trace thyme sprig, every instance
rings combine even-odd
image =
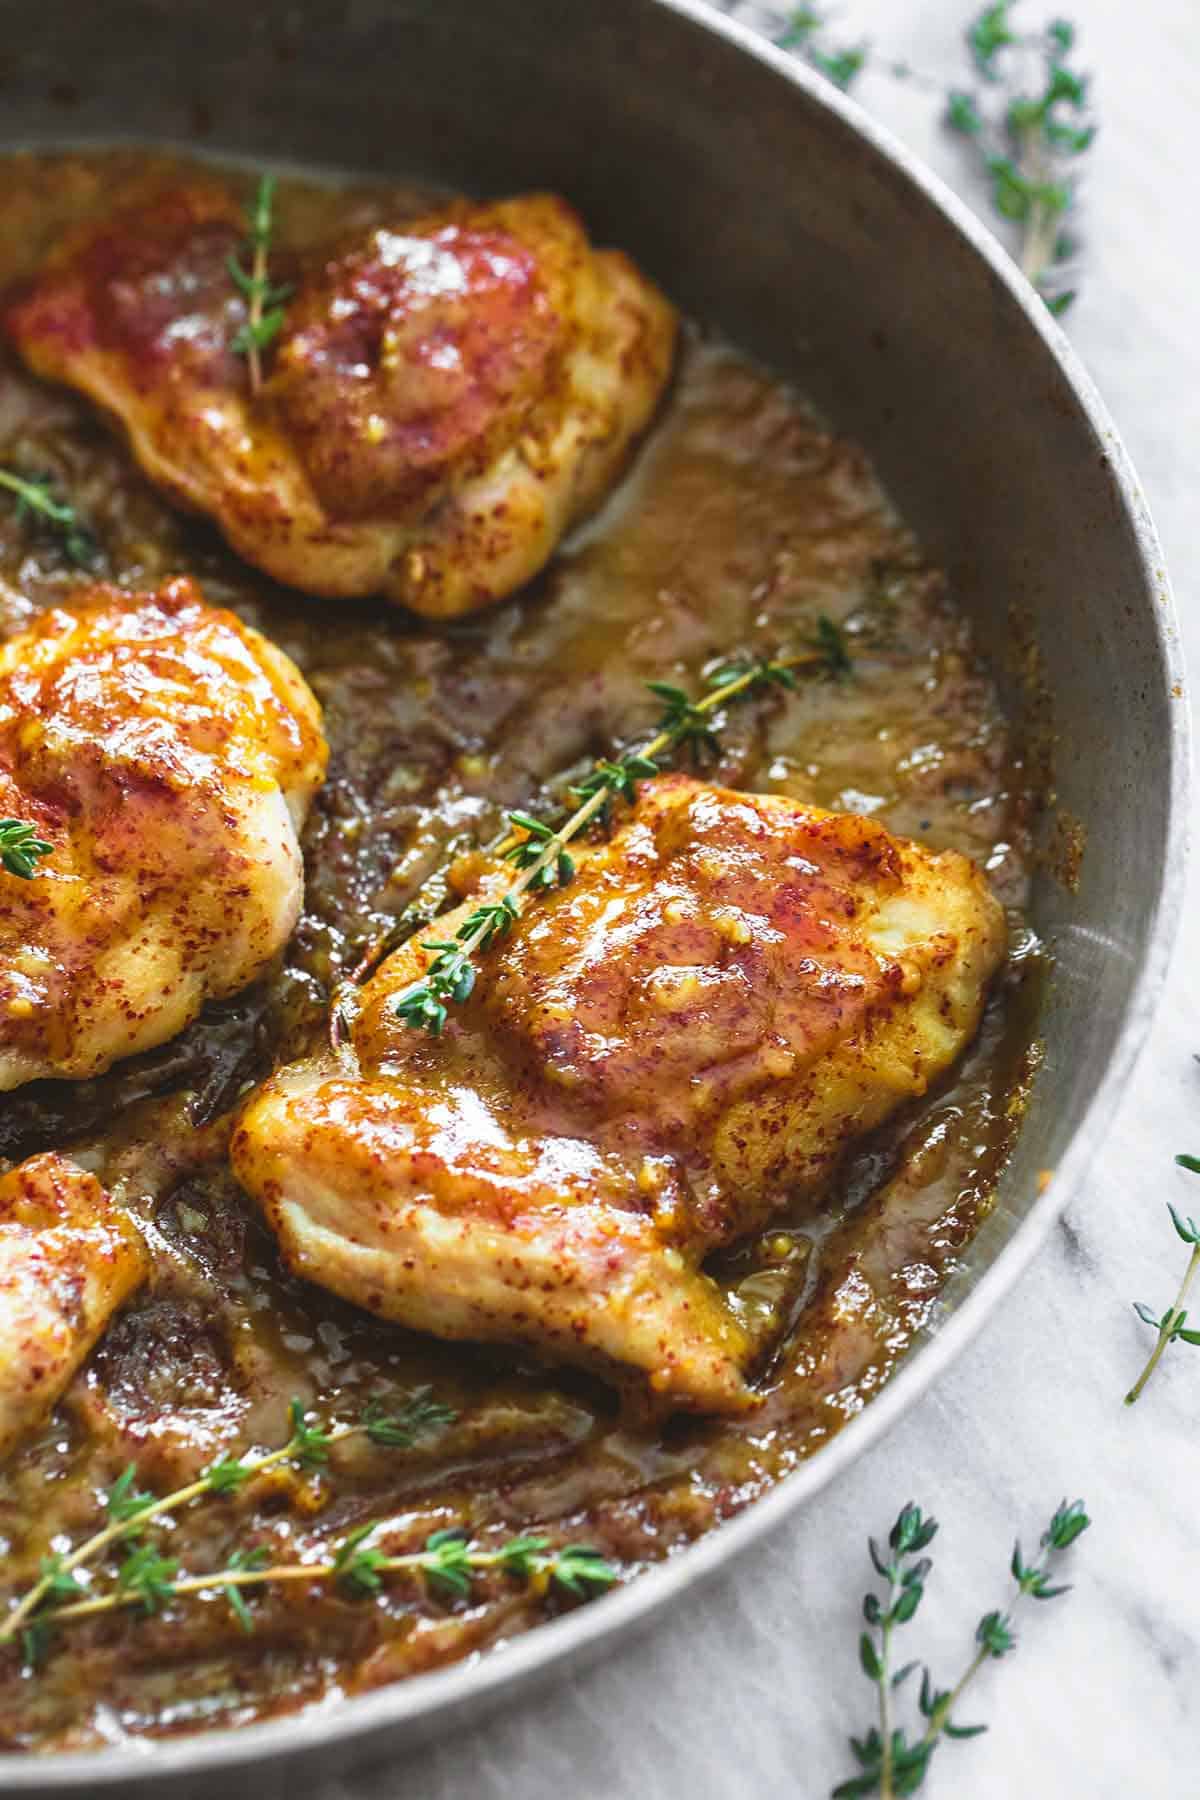
[[[65,556],[77,568],[90,568],[99,556],[99,545],[93,533],[81,520],[75,506],[55,496],[52,477],[42,474],[20,474],[10,469],[0,467],[0,486],[17,496],[16,518],[45,524],[60,539]]]
[[[929,1669],[912,1660],[893,1673],[891,1666],[892,1634],[913,1619],[921,1602],[933,1561],[923,1554],[938,1532],[938,1522],[910,1503],[903,1508],[888,1536],[887,1554],[875,1540],[868,1541],[872,1563],[887,1586],[885,1597],[871,1591],[864,1597],[863,1614],[869,1629],[860,1636],[859,1657],[863,1671],[878,1690],[879,1722],[862,1737],[849,1740],[861,1771],[833,1789],[833,1800],[856,1800],[878,1793],[886,1800],[915,1793],[923,1785],[934,1750],[942,1739],[966,1739],[987,1730],[985,1725],[959,1725],[953,1716],[963,1695],[987,1662],[1000,1659],[1017,1647],[1010,1611],[994,1610],[981,1617],[975,1632],[976,1647],[959,1680],[949,1689],[936,1688]],[[1061,1502],[1039,1542],[1044,1556],[1027,1564],[1018,1539],[1009,1565],[1016,1588],[1013,1599],[1051,1600],[1070,1590],[1053,1579],[1053,1558],[1070,1547],[1091,1524],[1082,1501]],[[911,1736],[892,1722],[892,1697],[918,1667],[923,1667],[918,1706],[925,1727],[915,1727]]]
[[[377,1402],[369,1403],[357,1420],[331,1425],[308,1416],[301,1401],[294,1399],[289,1408],[290,1435],[283,1445],[273,1450],[236,1457],[222,1456],[193,1481],[161,1497],[137,1489],[135,1465],[129,1465],[102,1496],[106,1524],[69,1552],[43,1559],[39,1578],[0,1623],[0,1648],[33,1630],[26,1646],[28,1656],[43,1636],[48,1611],[57,1619],[65,1603],[84,1605],[84,1592],[75,1572],[93,1564],[111,1545],[128,1544],[141,1551],[145,1529],[151,1522],[177,1512],[203,1496],[233,1494],[263,1472],[286,1462],[308,1470],[326,1465],[332,1447],[358,1435],[383,1448],[408,1449],[422,1437],[453,1422],[455,1414],[433,1398],[428,1387],[414,1391],[399,1409],[391,1413]],[[140,1602],[145,1610],[156,1610],[157,1602],[176,1589],[176,1566],[156,1555],[133,1554],[120,1566],[113,1605]]]
[[[226,262],[230,277],[247,302],[248,316],[232,341],[233,351],[246,357],[251,393],[258,394],[262,380],[261,355],[282,329],[285,304],[294,291],[290,284],[273,284],[268,276],[273,224],[273,206],[276,178],[266,173],[260,178],[253,207],[249,214],[249,237],[243,253],[251,261],[247,272],[239,257],[231,255]]]
[[[600,759],[586,776],[567,790],[579,803],[560,825],[551,825],[521,811],[508,814],[511,834],[498,854],[519,872],[501,897],[480,904],[463,921],[452,940],[423,940],[422,947],[434,955],[423,977],[406,988],[392,1001],[395,1014],[408,1026],[440,1036],[452,1006],[466,1001],[477,979],[474,958],[507,934],[521,914],[524,896],[570,882],[576,868],[568,846],[593,822],[607,824],[615,800],[633,801],[638,781],[660,773],[660,758],[685,745],[698,761],[718,748],[716,714],[729,703],[773,685],[789,689],[796,687],[795,670],[802,667],[822,668],[834,678],[844,678],[851,665],[843,633],[823,616],[811,647],[796,654],[728,664],[708,675],[708,692],[696,700],[674,684],[658,681],[647,684],[665,707],[657,732],[645,745],[614,760]]]
[[[1134,1308],[1140,1318],[1157,1332],[1157,1340],[1139,1377],[1125,1397],[1126,1405],[1136,1402],[1168,1345],[1177,1341],[1200,1346],[1200,1331],[1186,1326],[1188,1315],[1185,1303],[1200,1266],[1200,1225],[1192,1216],[1184,1217],[1168,1202],[1168,1209],[1177,1236],[1191,1248],[1191,1254],[1178,1292],[1174,1301],[1160,1317],[1146,1303],[1136,1302]],[[1174,1158],[1177,1165],[1193,1174],[1200,1174],[1200,1159],[1181,1153]]]
[[[0,865],[10,874],[25,881],[31,879],[38,873],[37,860],[53,852],[54,845],[38,837],[34,827],[27,822],[13,818],[2,818],[0,822]]]
[[[431,1533],[420,1550],[392,1555],[371,1540],[378,1527],[373,1521],[347,1534],[324,1559],[272,1565],[265,1545],[235,1551],[224,1568],[196,1575],[180,1574],[178,1560],[162,1556],[152,1543],[136,1546],[118,1569],[114,1585],[101,1594],[86,1595],[69,1574],[55,1572],[54,1607],[38,1615],[23,1641],[26,1663],[36,1668],[45,1657],[51,1631],[69,1623],[120,1610],[137,1608],[147,1617],[162,1611],[172,1600],[224,1591],[240,1628],[251,1633],[255,1624],[243,1590],[290,1583],[332,1581],[351,1599],[375,1598],[383,1589],[386,1576],[401,1574],[419,1577],[433,1596],[448,1601],[469,1598],[476,1576],[496,1571],[541,1589],[556,1586],[573,1600],[586,1600],[614,1586],[619,1573],[595,1548],[581,1544],[552,1545],[548,1538],[533,1534],[513,1538],[493,1549],[484,1548],[459,1527]]]
[[[869,47],[865,42],[852,46],[835,47],[826,36],[827,21],[817,7],[805,3],[793,9],[775,41],[780,47],[797,53],[842,91],[848,91],[866,63]]]
[[[1091,147],[1097,128],[1088,111],[1088,81],[1067,63],[1075,44],[1075,28],[1066,20],[1055,20],[1044,32],[1022,33],[1015,28],[1013,14],[1017,0],[1000,0],[983,8],[967,29],[966,41],[978,82],[975,88],[950,91],[945,122],[974,145],[990,183],[992,203],[1003,218],[1022,227],[1018,263],[1056,316],[1066,311],[1076,294],[1063,283],[1064,267],[1074,253],[1074,242],[1063,229],[1063,217],[1076,203],[1076,161]],[[1032,64],[1038,70],[1035,91],[1027,93],[1023,79]]]

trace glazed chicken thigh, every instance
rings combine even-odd
[[[137,1228],[111,1202],[96,1178],[57,1154],[36,1156],[0,1178],[0,1461],[51,1408],[112,1317],[148,1274],[149,1258]]]
[[[432,954],[414,940],[393,955],[364,990],[349,1064],[328,1058],[282,1070],[248,1102],[232,1141],[235,1173],[260,1204],[293,1270],[386,1317],[449,1338],[525,1341],[555,1358],[640,1373],[670,1403],[707,1410],[751,1405],[751,1342],[720,1288],[700,1267],[706,1255],[763,1224],[777,1207],[825,1181],[849,1143],[943,1073],[973,1035],[1006,938],[1002,911],[977,868],[957,852],[931,853],[863,817],[829,814],[787,799],[734,793],[671,774],[650,781],[609,841],[581,850],[573,882],[529,905],[506,937],[480,958],[476,988],[436,1039],[405,1026],[395,1002],[424,973]],[[448,941],[479,896],[436,924],[436,939]],[[482,885],[495,898],[510,877],[497,870]]]
[[[261,351],[262,385],[236,342],[247,324],[248,299],[229,274],[246,238],[245,216],[231,190],[195,184],[146,196],[70,237],[5,316],[10,339],[36,372],[80,389],[120,422],[144,471],[183,505],[214,517],[235,551],[279,580],[321,596],[383,594],[431,617],[460,615],[510,593],[543,566],[564,530],[599,504],[661,398],[672,364],[676,315],[622,253],[593,251],[575,214],[553,195],[535,194],[488,205],[456,202],[420,216],[398,216],[320,254],[272,250],[270,280],[289,289],[278,336]]]
[[[30,880],[0,869],[0,1091],[43,1076],[88,1077],[175,1034],[198,1014],[205,999],[234,993],[262,970],[293,930],[303,892],[297,831],[324,770],[326,753],[317,704],[290,660],[231,614],[207,606],[193,582],[179,578],[155,594],[130,595],[102,586],[41,614],[28,629],[0,645],[0,814],[28,822],[51,848]]]

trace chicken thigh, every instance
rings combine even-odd
[[[96,1178],[55,1153],[32,1158],[0,1178],[0,1461],[48,1413],[115,1313],[148,1274],[149,1258],[137,1227],[114,1207]]]
[[[532,901],[504,939],[480,957],[476,988],[436,1039],[404,1025],[395,1004],[428,967],[432,953],[414,940],[392,955],[364,991],[349,1065],[326,1059],[281,1071],[248,1101],[233,1139],[234,1170],[270,1221],[292,1269],[381,1315],[448,1338],[524,1341],[555,1358],[638,1372],[674,1404],[706,1410],[750,1405],[750,1340],[702,1261],[829,1177],[847,1146],[945,1071],[976,1031],[988,981],[1005,951],[1004,914],[977,868],[957,852],[931,853],[863,817],[829,814],[785,798],[744,795],[671,774],[649,781],[609,841],[581,850],[571,885]],[[474,902],[437,921],[436,939],[450,940]],[[498,870],[482,887],[496,897],[510,876]]]
[[[419,216],[399,217],[320,253],[272,250],[269,277],[290,289],[277,336],[261,352],[262,385],[235,343],[247,323],[248,298],[229,273],[246,233],[244,214],[230,189],[211,183],[148,195],[70,237],[5,315],[9,338],[37,373],[79,388],[121,423],[145,472],[182,504],[214,518],[237,553],[281,581],[322,596],[383,594],[431,617],[468,613],[511,592],[543,566],[565,529],[599,504],[655,410],[671,369],[676,325],[672,308],[621,253],[593,251],[576,216],[556,197],[538,193],[485,206],[458,201]]]
[[[0,867],[0,1091],[46,1075],[85,1079],[174,1035],[197,1015],[205,999],[231,994],[252,980],[286,941],[299,914],[303,873],[297,831],[324,770],[326,753],[316,701],[290,660],[231,614],[208,607],[194,583],[179,578],[153,594],[130,595],[100,586],[48,611],[0,647],[0,814],[28,822],[51,849],[28,880]]]

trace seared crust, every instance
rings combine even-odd
[[[195,1017],[205,999],[234,992],[252,979],[288,938],[298,914],[303,886],[297,830],[324,772],[326,753],[316,701],[288,658],[232,615],[207,606],[194,582],[180,578],[153,594],[130,595],[102,586],[41,614],[29,628],[0,646],[0,814],[26,819],[53,848],[30,881],[0,870],[0,1091],[47,1074],[81,1079],[167,1039]]]
[[[150,1262],[138,1229],[116,1209],[96,1178],[55,1153],[32,1158],[0,1178],[0,1462],[50,1410],[117,1310],[146,1277]]]
[[[366,989],[354,1033],[358,1075],[322,1062],[283,1071],[250,1100],[233,1141],[234,1170],[265,1211],[292,1268],[383,1315],[450,1338],[525,1339],[557,1358],[636,1368],[675,1403],[714,1410],[747,1405],[747,1338],[701,1263],[706,1254],[755,1228],[795,1191],[817,1188],[851,1142],[942,1073],[972,1037],[1005,940],[1003,913],[976,867],[954,851],[934,855],[863,818],[722,790],[676,775],[645,783],[636,807],[607,843],[581,851],[573,883],[531,905],[503,943],[482,957],[475,992],[436,1041],[404,1027],[394,1000],[423,973],[431,956],[415,939],[392,957]],[[451,939],[473,902],[437,923],[437,939]]]
[[[214,517],[237,552],[281,581],[322,596],[383,594],[431,617],[447,617],[477,609],[513,591],[545,563],[563,532],[602,500],[652,416],[670,373],[677,321],[669,305],[620,253],[593,251],[576,216],[555,196],[536,194],[485,206],[459,202],[416,218],[399,218],[321,256],[272,252],[271,279],[295,284],[259,395],[251,394],[246,361],[232,349],[246,306],[227,269],[246,231],[241,207],[229,191],[212,182],[151,193],[72,234],[4,314],[9,338],[37,373],[79,388],[119,421],[146,473],[182,504]]]

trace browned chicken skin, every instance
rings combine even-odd
[[[28,821],[52,848],[29,881],[0,869],[0,1091],[48,1074],[84,1079],[119,1059],[163,1042],[194,1018],[207,998],[230,994],[250,981],[286,941],[299,914],[303,872],[296,833],[326,764],[317,703],[289,659],[231,614],[206,606],[195,583],[179,578],[155,594],[130,595],[102,586],[43,612],[29,628],[0,645],[0,814]]]
[[[582,850],[572,884],[529,905],[509,936],[482,957],[475,992],[435,1040],[397,1019],[395,998],[422,975],[431,956],[415,941],[394,954],[367,987],[352,1037],[356,1067],[324,1061],[283,1070],[250,1100],[232,1142],[235,1173],[263,1208],[293,1269],[378,1313],[446,1337],[528,1341],[557,1358],[639,1371],[674,1404],[719,1410],[747,1405],[750,1341],[718,1286],[700,1269],[703,1257],[761,1224],[788,1197],[822,1182],[851,1141],[943,1073],[973,1035],[1005,938],[1002,911],[976,867],[955,851],[934,855],[861,817],[825,813],[786,799],[732,793],[675,774],[651,781],[609,842]],[[474,901],[437,922],[436,938],[449,940]]]
[[[137,1228],[114,1207],[96,1178],[59,1155],[47,1154],[32,1158],[0,1178],[0,1460],[46,1415],[94,1345],[110,1319],[148,1274],[149,1258]]]
[[[565,530],[597,505],[625,465],[633,441],[650,420],[670,373],[675,335],[674,311],[622,254],[592,251],[579,221],[560,199],[536,194],[488,205],[459,202],[364,233],[324,255],[272,252],[271,280],[295,285],[258,394],[233,341],[246,319],[246,302],[228,273],[247,229],[233,193],[215,183],[160,191],[74,233],[5,314],[9,337],[37,373],[78,387],[121,423],[144,470],[180,503],[213,517],[237,552],[279,580],[324,596],[382,593],[432,617],[454,616],[505,596],[538,571]]]

